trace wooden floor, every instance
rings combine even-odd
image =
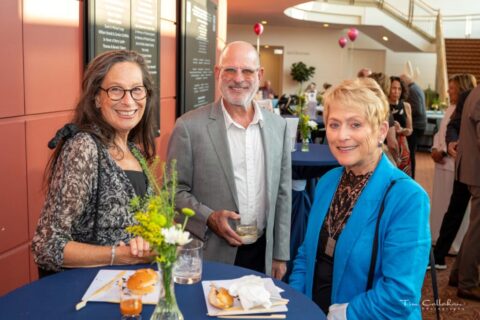
[[[456,295],[456,288],[448,286],[448,277],[455,258],[451,257],[446,259],[447,265],[447,270],[442,270],[437,272],[438,284],[440,298],[441,314],[441,319],[452,319],[459,320],[463,319],[474,320],[480,320],[480,302],[476,302],[459,298]],[[433,188],[434,164],[429,153],[420,152],[416,154],[416,180],[427,192],[431,198]],[[423,319],[427,320],[431,320],[435,319],[435,311],[430,306],[434,300],[432,290],[432,284],[429,271],[425,278],[422,293],[422,298],[421,302],[422,306]]]

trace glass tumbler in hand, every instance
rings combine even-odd
[[[241,217],[239,221],[237,221],[236,228],[236,232],[240,237],[242,239],[242,243],[245,244],[251,244],[255,242],[258,238],[257,220],[255,216],[242,216],[241,214]]]
[[[142,295],[132,293],[128,288],[122,288],[121,292],[120,305],[120,311],[122,316],[121,320],[142,320],[141,314],[142,310]]]

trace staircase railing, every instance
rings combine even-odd
[[[432,42],[435,37],[435,24],[438,11],[422,0],[322,0],[316,1],[323,2],[354,5],[361,6],[375,6],[401,21]],[[480,38],[480,13],[468,15],[446,15],[442,13],[444,27],[445,37],[460,38]]]

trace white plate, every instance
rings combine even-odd
[[[238,299],[234,299],[234,303],[233,307],[229,310],[225,310],[217,308],[211,305],[208,301],[208,295],[210,291],[210,284],[214,284],[217,288],[222,287],[228,289],[233,282],[238,279],[232,279],[230,280],[222,280],[202,281],[202,285],[204,294],[205,301],[207,308],[208,314],[209,316],[228,315],[256,314],[267,313],[273,313],[284,312],[288,311],[287,305],[281,305],[273,306],[268,309],[262,307],[258,307],[247,310],[243,310]],[[271,278],[262,278],[264,281],[265,289],[271,293],[271,298],[276,299],[274,298],[281,299],[279,288],[275,286],[275,285]]]
[[[103,269],[99,271],[94,279],[81,299],[87,299],[91,294],[114,278],[117,274],[123,271],[126,271],[125,275],[122,276],[123,281],[125,281],[137,270],[105,270]],[[121,302],[120,301],[120,289],[119,285],[120,281],[119,279],[112,287],[104,292],[97,295],[93,297],[90,301],[117,303]],[[154,291],[151,293],[147,294],[142,297],[142,304],[156,304],[158,301],[160,293],[160,281],[158,281]]]

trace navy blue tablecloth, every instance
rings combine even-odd
[[[309,152],[301,152],[301,144],[297,143],[295,152],[292,152],[292,179],[297,180],[307,180],[306,189],[301,191],[292,191],[291,237],[290,244],[291,260],[288,264],[289,269],[284,280],[288,282],[288,278],[291,272],[293,265],[293,261],[297,253],[298,249],[303,242],[305,235],[308,218],[313,201],[316,184],[317,179],[330,170],[339,165],[337,161],[330,152],[328,145],[320,144],[309,144]]]
[[[86,307],[78,311],[75,310],[75,306],[80,300],[97,273],[102,268],[90,268],[86,269],[74,269],[49,276],[15,290],[0,298],[0,319],[33,319],[37,320],[46,319],[120,319],[119,304],[93,302],[89,302]],[[186,320],[217,319],[206,315],[207,310],[201,283],[191,285],[175,285],[178,304]],[[321,320],[326,318],[318,306],[304,295],[296,291],[281,281],[275,280],[276,285],[285,290],[281,295],[289,300],[287,319],[316,319]],[[202,280],[214,280],[233,279],[249,274],[263,275],[254,271],[234,266],[218,263],[204,262],[204,267]],[[154,305],[144,305],[142,316],[143,320],[148,320],[153,311]],[[135,269],[149,266],[143,265],[127,266],[102,267],[106,269]]]
[[[283,280],[288,283],[288,280],[293,268],[293,262],[300,246],[303,243],[306,232],[308,221],[308,217],[310,212],[311,206],[311,201],[309,196],[306,190],[300,191],[292,190],[292,205],[291,222],[290,245],[291,260],[287,262],[287,272]]]
[[[301,144],[297,142],[296,147],[296,151],[292,152],[291,156],[292,158],[292,164],[293,168],[300,167],[313,167],[330,168],[330,169],[339,165],[337,160],[334,157],[330,151],[329,146],[325,144],[319,144],[309,143],[309,152],[301,152]],[[314,176],[310,176],[306,178],[310,178]]]

